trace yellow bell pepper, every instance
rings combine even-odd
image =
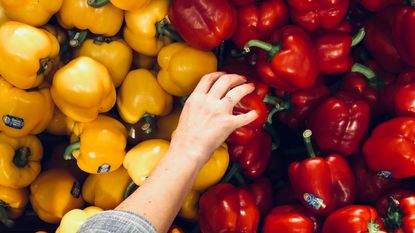
[[[103,174],[90,174],[84,183],[82,189],[82,195],[85,201],[92,205],[99,207],[106,210],[113,209],[121,203],[124,199],[124,195],[126,190],[128,186],[131,182],[131,180],[126,169],[121,167],[114,172]]]
[[[200,193],[197,191],[192,190],[187,196],[184,203],[183,204],[179,213],[179,216],[187,220],[192,221],[196,221],[198,218],[198,202],[200,197]]]
[[[171,141],[171,137],[173,133],[177,127],[182,109],[181,107],[176,107],[169,115],[158,118],[156,123],[157,127],[155,138],[167,140]]]
[[[161,69],[158,74],[157,79],[161,86],[169,93],[176,96],[182,96],[189,95],[193,90],[203,75],[216,71],[217,67],[217,60],[213,52],[198,50],[184,43],[179,42],[168,45],[159,52],[157,60]]]
[[[121,86],[118,94],[117,103],[118,110],[121,117],[125,122],[132,124],[138,122],[145,114],[162,115],[160,116],[167,115],[172,109],[173,98],[163,90],[157,82],[155,75],[149,71],[144,69],[140,69],[129,72],[126,78]]]
[[[157,139],[151,139],[142,142],[137,145],[127,152],[126,156],[123,163],[124,168],[126,168],[130,176],[136,185],[141,186],[161,159],[169,149],[169,142],[165,140]]]
[[[127,74],[130,69],[132,61],[132,49],[128,46],[124,40],[120,39],[113,40],[108,38],[99,37],[93,40],[91,39],[86,40],[79,49],[76,54],[76,56],[86,56],[90,57],[104,65],[108,70],[113,82],[114,86],[116,87],[120,86],[122,82],[125,78]]]
[[[5,10],[6,15],[12,20],[17,21],[34,26],[40,26],[46,24],[54,14],[58,12],[62,5],[63,0],[52,0],[54,1],[46,0],[39,0],[35,1],[31,0],[18,0],[20,1],[12,0],[0,0],[0,2],[3,6]]]
[[[44,78],[44,73],[53,58],[59,55],[59,44],[57,39],[51,34],[45,30],[33,27],[19,22],[10,21],[0,25],[0,75],[13,85],[19,88],[24,89],[32,88],[41,84]]]
[[[226,144],[224,144],[217,149],[216,149],[214,153],[208,161],[202,168],[197,176],[191,190],[202,191],[219,182],[224,175],[228,167],[229,163],[229,157],[228,148]]]
[[[35,136],[27,136],[18,138],[10,137],[0,132],[0,181],[0,185],[15,188],[22,188],[31,184],[36,178],[40,172],[41,168],[40,161],[43,156],[43,147],[39,139]]]
[[[80,138],[80,141],[69,146],[65,152],[65,159],[77,158],[77,163],[80,169],[88,173],[94,174],[110,172],[117,170],[123,163],[127,138],[126,134],[127,134],[125,127],[117,120],[107,116],[101,115],[95,120],[87,123],[76,123],[73,129],[73,133]]]
[[[4,8],[1,3],[1,0],[0,3],[0,25],[1,25],[6,22],[9,21],[11,20],[6,16]]]
[[[66,213],[73,209],[83,208],[84,202],[81,196],[81,185],[68,171],[61,169],[51,169],[40,174],[36,180],[30,185],[30,201],[33,209],[40,219],[48,223],[57,224]]]
[[[90,122],[97,118],[98,114],[101,112],[107,112],[114,106],[116,99],[116,92],[110,76],[106,67],[93,59],[85,56],[81,56],[73,60],[56,72],[51,89],[52,98],[59,109],[66,115],[76,121],[83,122]]]
[[[79,230],[82,224],[91,217],[103,211],[104,210],[100,208],[95,206],[89,206],[83,210],[79,209],[74,209],[66,213],[63,217],[60,223],[60,226],[57,228],[56,233],[77,233]]]
[[[152,69],[154,66],[156,62],[157,57],[155,56],[149,56],[134,52],[133,55],[133,65],[137,68]]]
[[[95,8],[88,5],[88,0],[64,0],[64,1],[57,15],[57,18],[60,25],[66,29],[78,28],[82,30],[88,30],[95,34],[109,36],[114,36],[120,29],[122,25],[124,17],[123,11],[111,4],[108,4],[104,6],[99,8]]]
[[[10,219],[16,219],[22,215],[24,211],[26,205],[28,201],[28,189],[16,189],[0,185],[0,221],[7,227],[14,227],[14,221]]]
[[[25,136],[31,134],[38,134],[45,130],[53,116],[54,106],[48,86],[40,86],[38,90],[34,90],[28,91],[19,89],[14,87],[0,76],[0,115],[1,119],[0,126],[0,130],[10,136],[19,137]]]
[[[111,3],[118,8],[124,10],[129,11],[137,9],[142,7],[148,4],[151,0],[88,0],[88,4],[91,6],[96,8],[104,6],[110,3]]]
[[[71,129],[74,127],[75,121],[72,119],[63,114],[57,107],[56,109],[55,107],[53,116],[48,125],[46,129],[47,132],[53,135],[70,135],[71,133]]]
[[[170,38],[166,36],[161,29],[163,24],[165,23],[165,18],[168,12],[169,6],[169,0],[152,0],[150,3],[143,7],[133,11],[127,11],[125,14],[126,25],[124,29],[124,38],[129,45],[137,52],[149,56],[156,56],[162,47],[171,42]]]

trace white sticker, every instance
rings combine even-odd
[[[304,193],[303,196],[305,202],[312,207],[317,210],[318,210],[322,207],[323,208],[325,208],[325,205],[323,200],[317,197],[310,193]]]

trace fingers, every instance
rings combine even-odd
[[[255,110],[251,110],[250,112],[244,114],[233,116],[233,119],[235,123],[235,127],[238,128],[246,125],[250,123],[255,120],[258,116],[258,114]]]
[[[244,97],[249,94],[253,92],[255,88],[254,84],[250,83],[248,84],[243,84],[235,87],[230,90],[225,96],[222,100],[226,101],[227,102],[232,106],[230,107],[234,107],[236,103],[237,103]]]
[[[212,96],[220,99],[232,88],[238,85],[242,84],[246,82],[246,78],[242,76],[234,74],[225,74],[220,77],[213,85],[209,91],[209,95],[213,95]]]
[[[224,72],[212,72],[214,73],[210,73],[203,76],[194,90],[194,92],[197,92],[206,93],[210,90],[212,86],[221,76],[225,74]]]

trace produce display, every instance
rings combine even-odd
[[[102,211],[114,209],[147,179],[168,150],[184,103],[203,75],[217,71],[240,74],[255,86],[255,90],[243,98],[232,110],[235,115],[255,110],[259,117],[249,124],[235,130],[215,152],[200,171],[169,232],[174,233],[194,232],[265,233],[415,233],[415,1],[383,0],[340,0],[336,1],[292,0],[0,0],[0,231],[75,233],[88,218]]]

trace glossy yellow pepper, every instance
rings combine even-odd
[[[56,72],[51,89],[52,98],[59,109],[66,115],[76,121],[83,122],[90,122],[97,118],[98,114],[101,112],[107,112],[114,106],[116,99],[116,92],[110,76],[106,67],[93,59],[85,56],[81,56],[73,60]]]
[[[152,69],[154,66],[156,62],[157,57],[155,56],[149,56],[134,52],[133,55],[133,65],[137,68]]]
[[[47,132],[53,135],[70,135],[71,133],[71,129],[74,127],[75,121],[72,119],[63,114],[57,107],[56,109],[55,107],[53,116],[48,125],[46,129]]]
[[[127,170],[134,183],[141,186],[161,159],[169,149],[169,142],[165,140],[157,139],[152,139],[141,142],[127,152],[126,156],[124,160],[123,165]]]
[[[216,71],[217,67],[217,60],[215,56],[212,52],[199,50],[191,47],[184,43],[178,42],[169,45],[163,48],[158,55],[158,63],[161,68],[158,74],[157,80],[164,89],[169,93],[176,96],[182,96],[189,95],[193,90],[203,75]]]
[[[9,21],[11,20],[6,16],[4,8],[1,3],[1,0],[0,3],[0,25],[1,25],[6,22]]]
[[[77,233],[79,230],[82,224],[91,217],[103,211],[104,210],[100,208],[95,206],[88,206],[90,207],[86,207],[84,210],[78,209],[74,209],[66,213],[63,217],[60,223],[60,226],[57,228],[56,233]]]
[[[202,191],[219,182],[224,175],[228,167],[229,163],[229,157],[228,148],[226,144],[224,144],[217,149],[216,149],[214,153],[210,158],[207,163],[203,166],[196,178],[194,183],[191,190]]]
[[[54,1],[46,0],[39,0],[35,1],[31,0],[18,0],[20,1],[12,0],[0,0],[0,2],[3,6],[5,10],[6,15],[12,20],[17,21],[34,26],[40,26],[46,24],[54,14],[58,12],[62,5],[63,0],[52,0]]]
[[[40,172],[41,168],[40,161],[43,156],[43,146],[39,139],[35,136],[27,136],[18,138],[10,137],[0,132],[0,185],[15,188],[22,188],[31,184],[36,178]]]
[[[32,26],[18,22],[10,21],[0,25],[0,75],[13,85],[19,88],[24,89],[32,88],[41,84],[44,78],[44,73],[49,64],[54,57],[58,56],[59,50],[59,44],[57,39],[50,33],[43,29],[36,28]]]
[[[129,45],[137,52],[149,56],[156,56],[162,47],[171,42],[169,38],[163,35],[162,31],[160,29],[163,21],[168,13],[169,5],[169,0],[152,0],[148,5],[133,11],[127,11],[125,14],[126,25],[124,29],[124,38]]]
[[[192,190],[187,196],[184,203],[183,204],[179,213],[179,216],[187,220],[192,221],[196,221],[198,218],[198,202],[200,197],[200,193],[197,191]]]
[[[14,227],[14,221],[10,219],[16,219],[22,215],[24,211],[26,205],[28,201],[28,189],[16,189],[0,185],[0,221],[7,227]]]
[[[182,109],[181,107],[176,107],[169,115],[158,118],[156,123],[157,127],[156,133],[154,138],[162,139],[171,141],[172,132],[173,133],[177,127]]]
[[[71,159],[71,155],[77,159],[77,163],[80,169],[88,173],[93,174],[111,172],[117,170],[122,165],[125,155],[125,149],[127,141],[127,133],[125,127],[117,120],[105,115],[100,115],[96,120],[86,123],[76,123],[73,129],[73,133],[80,138],[79,142],[73,144],[65,151],[65,159]]]
[[[92,205],[97,206],[101,208],[106,210],[113,209],[121,203],[124,199],[124,194],[131,180],[126,169],[121,167],[114,172],[103,174],[90,174],[84,183],[82,189],[82,195],[85,201]]]
[[[120,29],[122,25],[124,17],[123,11],[111,4],[108,4],[104,6],[99,8],[95,8],[88,5],[88,0],[64,0],[62,6],[57,15],[57,18],[60,25],[66,29],[77,28],[83,30],[88,30],[97,35],[114,36]]]
[[[139,69],[129,72],[126,78],[121,86],[118,94],[117,103],[118,110],[121,117],[125,122],[132,124],[137,122],[146,114],[161,115],[159,116],[167,115],[172,109],[173,98],[162,89],[158,83],[154,74],[147,69]]]
[[[95,8],[101,7],[110,3],[111,3],[118,8],[124,10],[129,11],[137,9],[142,7],[148,4],[151,0],[88,0],[88,4],[93,7],[97,7]]]
[[[122,82],[125,78],[130,69],[132,61],[132,49],[128,46],[124,40],[120,39],[113,40],[108,38],[99,37],[95,39],[89,39],[84,42],[77,52],[75,56],[86,56],[90,57],[104,65],[108,70],[113,82],[114,86],[116,87],[120,86]]]
[[[84,204],[84,202],[81,196],[81,185],[68,171],[61,169],[51,169],[40,174],[36,180],[30,185],[30,201],[33,209],[40,219],[48,223],[57,224],[66,213],[73,209],[82,208]]]
[[[19,137],[25,136],[31,134],[38,134],[45,130],[53,116],[54,106],[48,86],[41,86],[36,90],[27,91],[14,87],[0,76],[0,115],[1,119],[0,126],[0,130],[10,136]]]

